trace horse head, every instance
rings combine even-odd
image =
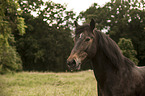
[[[75,22],[76,29],[75,31],[74,46],[72,50],[70,55],[67,60],[68,67],[72,70],[76,69],[79,70],[81,66],[81,64],[86,62],[88,59],[93,57],[96,53],[96,40],[95,36],[96,37],[94,33],[93,32],[93,31],[95,27],[95,21],[92,19],[90,23],[91,24],[86,24],[81,26],[77,24],[79,23]]]

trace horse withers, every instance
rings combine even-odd
[[[120,49],[118,46],[110,37],[99,31],[95,28],[95,22],[92,18],[90,24],[85,24],[81,26],[76,22],[75,23],[76,29],[75,31],[74,46],[72,50],[70,55],[67,60],[68,67],[72,70],[78,70],[81,68],[81,64],[85,63],[87,60],[91,60],[95,77],[97,81],[98,96],[145,96],[145,67],[138,67],[131,61],[122,54]]]

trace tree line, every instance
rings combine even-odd
[[[1,11],[0,26],[0,37],[1,41],[0,48],[0,73],[3,73],[11,71],[18,71],[22,70],[31,71],[62,71],[66,70],[66,64],[65,66],[66,59],[70,52],[73,42],[71,34],[71,30],[70,27],[73,26],[73,22],[74,18],[75,15],[73,11],[66,11],[66,7],[60,4],[57,4],[51,1],[45,2],[42,0],[24,0],[26,1],[20,0],[11,1],[7,0],[2,0],[0,3]],[[37,17],[32,16],[32,12],[36,12],[37,13]],[[45,6],[45,8],[41,10],[41,6]]]
[[[19,71],[63,71],[67,70],[66,61],[67,57],[68,57],[73,46],[73,28],[74,26],[73,22],[83,18],[86,20],[82,23],[88,23],[92,17],[97,21],[96,27],[100,30],[106,30],[109,35],[112,39],[116,41],[122,50],[123,54],[129,58],[137,64],[141,65],[145,65],[145,42],[144,38],[145,34],[145,12],[144,10],[145,6],[145,2],[142,0],[141,1],[135,0],[112,0],[103,6],[99,6],[96,2],[89,8],[85,11],[80,13],[77,17],[73,11],[67,11],[65,6],[51,1],[45,2],[42,0],[17,0],[13,1],[5,0],[1,0],[0,3],[0,63],[0,73],[12,72]],[[83,65],[83,69],[91,68],[89,63],[85,65]],[[33,16],[34,11],[38,16]],[[124,48],[123,46],[129,46]]]

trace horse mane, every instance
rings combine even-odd
[[[128,66],[129,69],[130,66],[134,66],[135,64],[123,55],[120,48],[118,46],[114,40],[113,40],[107,35],[102,32],[99,31],[95,29],[95,31],[94,29],[96,36],[97,34],[98,41],[98,45],[97,45],[102,51],[106,56],[108,59],[109,57],[109,59],[114,66],[115,67],[118,69],[122,67],[120,66],[124,67],[121,65],[125,64],[124,65]]]

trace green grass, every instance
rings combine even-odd
[[[95,79],[92,71],[81,71],[83,72],[79,72],[69,73],[71,72],[65,73],[54,73],[48,72],[48,73],[30,72],[24,72],[12,74],[0,75],[0,96],[95,96],[97,95],[96,88],[96,81]]]

